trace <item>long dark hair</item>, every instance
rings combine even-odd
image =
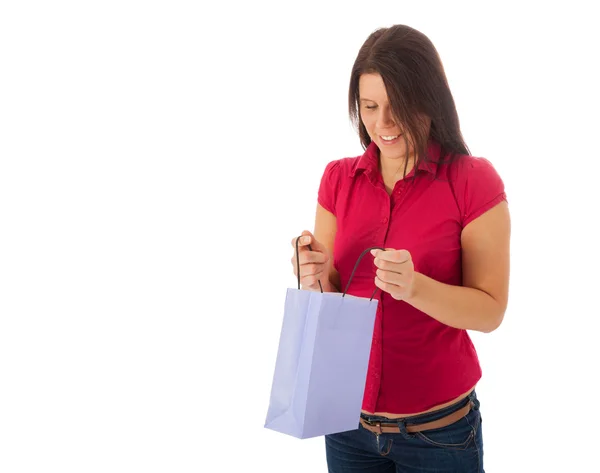
[[[471,154],[462,135],[455,104],[439,54],[431,41],[422,33],[406,25],[395,25],[391,27],[378,29],[371,34],[360,48],[352,69],[349,87],[349,109],[350,117],[358,132],[362,146],[366,149],[371,141],[360,115],[359,78],[364,73],[378,73],[383,79],[394,118],[399,125],[410,134],[415,155],[415,168],[421,160],[429,161],[426,155],[429,138],[433,138],[441,147],[441,155],[439,161],[451,161],[459,154]],[[418,118],[419,112],[431,118],[429,136],[424,133],[423,127]]]

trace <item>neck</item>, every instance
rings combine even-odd
[[[388,158],[383,155],[380,155],[379,163],[381,174],[386,182],[399,180],[403,178],[405,166],[406,166],[406,175],[412,170],[414,163],[414,159],[410,157],[407,165],[406,162],[406,158]]]

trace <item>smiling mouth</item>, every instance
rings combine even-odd
[[[396,142],[401,135],[402,134],[397,134],[399,135],[380,135],[381,140],[385,143],[390,143],[388,144],[394,143]]]

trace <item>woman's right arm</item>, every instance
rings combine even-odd
[[[339,292],[340,282],[338,273],[334,267],[333,260],[333,249],[337,229],[336,216],[317,203],[314,234],[307,231],[302,232],[302,237],[299,243],[299,254],[302,289],[320,291],[318,280],[322,284],[324,292]],[[295,275],[297,275],[296,258],[295,253],[292,259]],[[292,244],[295,250],[296,238],[294,238]],[[307,249],[309,244],[312,250]]]
[[[340,292],[340,282],[339,275],[333,264],[334,258],[333,254],[334,244],[337,228],[337,220],[335,216],[319,204],[317,204],[315,223],[314,235],[317,241],[321,242],[326,249],[328,254],[328,262],[327,266],[328,276],[329,288],[322,287],[325,292]]]

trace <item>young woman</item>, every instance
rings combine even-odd
[[[386,248],[372,251],[374,264],[365,257],[357,268],[347,293],[369,298],[377,287],[379,301],[362,409],[356,430],[325,436],[329,472],[483,472],[483,445],[480,406],[474,390],[482,374],[476,351],[466,330],[491,332],[501,324],[507,305],[509,281],[510,219],[502,180],[488,159],[471,156],[461,134],[457,112],[439,55],[428,37],[412,28],[400,25],[374,31],[362,46],[352,69],[349,91],[349,108],[365,152],[361,156],[333,160],[326,166],[319,188],[314,233],[304,231],[300,240],[299,257],[303,289],[315,290],[344,291],[358,257],[368,247]],[[295,255],[291,260],[297,275]]]

